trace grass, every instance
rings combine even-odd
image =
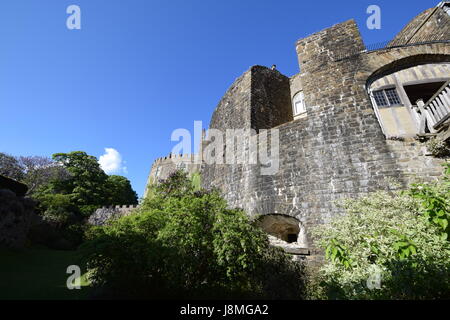
[[[79,265],[82,273],[86,272],[86,268],[80,264],[80,258],[77,251],[66,251],[52,250],[41,247],[36,247],[20,250],[12,250],[0,249],[0,300],[83,300],[89,297],[91,289],[84,273],[81,277],[81,290],[75,289],[69,290],[66,284],[68,277],[72,275],[66,273],[68,266],[73,265]]]

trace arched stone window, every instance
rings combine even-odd
[[[293,112],[294,118],[301,116],[306,114],[306,106],[305,102],[304,95],[303,91],[299,91],[293,98]]]

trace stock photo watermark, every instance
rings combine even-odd
[[[75,290],[73,289],[80,290],[81,288],[81,270],[79,266],[75,265],[72,265],[67,268],[66,273],[71,275],[67,278],[66,285],[69,290]]]
[[[71,5],[67,7],[66,12],[69,16],[66,21],[66,25],[69,30],[80,30],[81,28],[81,10],[79,6],[77,5]]]
[[[366,24],[368,29],[371,30],[380,30],[381,28],[381,8],[377,5],[371,5],[367,8],[366,13],[370,15],[367,19]]]
[[[278,129],[262,130],[258,132],[253,129],[226,129],[225,131],[217,129],[209,129],[203,136],[202,121],[194,121],[194,141],[200,141],[200,148],[199,152],[193,161],[199,163],[203,162],[209,165],[235,165],[239,164],[246,165],[261,165],[260,171],[261,175],[275,175],[279,169],[279,150],[280,142]],[[172,154],[193,154],[192,143],[192,133],[187,129],[175,129],[171,136],[171,142],[180,142],[172,148]]]
[[[370,270],[370,275],[368,278],[366,282],[368,289],[373,290],[379,290],[381,289],[382,273],[380,269],[375,266],[373,266]]]

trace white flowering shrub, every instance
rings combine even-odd
[[[445,178],[439,183],[414,185],[408,191],[378,192],[356,200],[347,200],[343,202],[346,214],[337,218],[330,223],[316,228],[313,233],[317,239],[317,245],[326,251],[326,262],[319,271],[312,282],[312,298],[333,299],[437,299],[450,298],[450,243],[448,239],[449,229],[448,223],[450,219],[449,206],[450,184],[449,180],[450,166],[447,165]]]
[[[435,138],[433,138],[428,141],[426,145],[428,150],[433,156],[438,157],[449,157],[450,155],[450,148],[448,144],[444,141],[439,140]]]

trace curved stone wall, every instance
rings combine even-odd
[[[436,40],[440,39],[444,39],[448,40],[448,35],[450,32],[450,17],[440,6],[435,8],[431,8],[423,12],[416,17],[402,29],[400,33],[394,38],[392,42],[399,43],[403,43],[408,42],[413,43],[416,41],[421,41],[425,39],[432,39]]]
[[[362,196],[374,191],[388,188],[387,178],[392,178],[404,186],[416,179],[433,180],[442,173],[442,160],[430,157],[421,143],[415,140],[399,141],[387,140],[381,128],[367,92],[367,84],[380,78],[385,72],[390,73],[412,66],[435,62],[450,61],[450,44],[445,42],[397,48],[360,54],[349,59],[335,60],[336,53],[345,50],[361,50],[364,46],[355,22],[351,20],[317,33],[298,42],[297,47],[302,72],[301,87],[304,93],[307,107],[307,118],[291,121],[282,121],[274,128],[279,130],[279,170],[273,175],[265,176],[260,174],[261,164],[221,165],[213,164],[204,166],[202,170],[202,182],[205,187],[219,187],[231,207],[242,207],[251,216],[278,214],[289,215],[299,220],[308,232],[315,225],[325,223],[342,210],[335,203],[342,198]],[[229,90],[214,114],[210,128],[234,128],[248,124],[249,111],[254,109],[253,99],[248,90],[255,74],[246,72],[235,84],[235,91]],[[280,84],[276,92],[291,93]],[[286,102],[281,108],[292,110],[290,103]],[[240,110],[240,112],[224,113],[224,104],[227,110]],[[264,105],[264,100],[258,100],[259,105]]]
[[[269,129],[293,120],[290,89],[290,79],[279,72],[262,66],[253,66],[234,82],[225,94],[214,111],[210,123],[210,129],[216,129],[224,131],[228,129],[253,129],[257,131],[264,129]]]

